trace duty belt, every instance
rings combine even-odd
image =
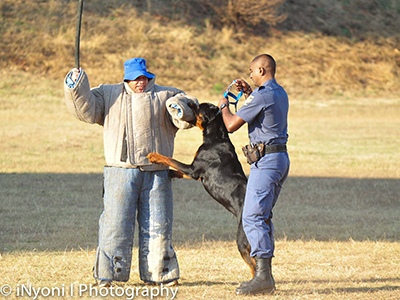
[[[272,145],[264,146],[264,152],[263,154],[275,153],[280,152],[286,152],[287,150],[287,146],[283,144],[284,145]]]
[[[288,150],[287,149],[286,145],[267,145],[260,143],[262,144],[253,144],[247,145],[242,148],[243,152],[246,157],[249,164],[251,164],[258,161],[259,160],[266,154],[282,152],[286,152]]]

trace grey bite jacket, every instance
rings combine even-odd
[[[149,152],[156,152],[172,158],[174,147],[174,139],[178,129],[187,129],[193,126],[187,121],[194,120],[193,111],[186,105],[190,102],[198,103],[197,99],[176,88],[160,86],[155,84],[155,77],[149,80],[148,85],[143,93],[135,93],[126,82],[109,85],[103,85],[90,89],[89,81],[86,74],[83,70],[74,88],[69,88],[64,79],[64,90],[66,105],[69,112],[79,120],[92,124],[96,123],[103,126],[104,152],[107,166],[130,168],[139,168],[145,171],[152,171],[169,169],[161,164],[150,163],[146,157]],[[181,109],[181,114],[170,105],[178,105]]]

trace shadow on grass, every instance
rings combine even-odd
[[[94,249],[97,243],[98,219],[102,211],[102,174],[14,174],[0,173],[1,196],[0,200],[0,252],[43,250],[60,251],[75,249]],[[400,179],[362,179],[289,177],[274,210],[275,239],[285,238],[289,240],[319,240],[323,241],[334,240],[376,240],[399,241],[400,225],[398,221],[398,209],[400,202]],[[235,241],[236,225],[233,216],[207,194],[200,183],[192,180],[173,180],[174,196],[174,245],[179,246],[188,245],[192,246],[209,240],[228,241]]]
[[[399,290],[400,286],[382,286],[380,287],[347,287],[333,288],[313,289],[309,291],[310,294],[325,295],[341,293],[349,294],[350,293],[360,294],[365,293],[372,293],[380,291],[392,291]],[[204,281],[200,281],[196,282],[185,283],[181,285],[185,287],[208,286],[223,286],[230,285],[236,288],[240,282],[226,282]],[[299,291],[299,288],[295,289],[281,290],[279,287],[280,282],[277,282],[277,289],[273,294],[283,296],[298,295]],[[301,288],[302,293],[307,294],[307,288]],[[291,284],[298,286],[300,282],[296,281]],[[311,284],[308,281],[307,284]]]
[[[394,291],[399,289],[399,286],[382,286],[380,287],[352,287],[334,288],[310,289],[309,292],[310,294],[325,295],[342,293],[345,294],[361,294],[366,293],[370,294],[375,292],[384,291]],[[275,293],[282,296],[286,295],[288,296],[300,293],[298,289],[280,290],[278,289]],[[302,289],[302,293],[307,293],[307,289]]]
[[[399,278],[394,277],[392,278],[380,278],[360,279],[356,281],[356,282],[360,284],[365,283],[369,283],[367,284],[374,283],[378,283],[385,282],[383,283],[392,282],[399,282]],[[311,283],[318,284],[342,283],[349,282],[349,281],[354,282],[350,280],[334,280],[328,279],[326,280],[296,280],[296,284],[303,284],[301,283],[307,284]],[[292,281],[279,280],[278,284],[293,284],[293,281]]]
[[[207,286],[223,286],[228,285],[237,286],[239,282],[235,282],[217,281],[197,281],[193,282],[184,282],[179,285],[186,287]]]

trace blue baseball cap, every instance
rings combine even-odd
[[[134,80],[143,75],[150,79],[155,77],[155,75],[148,72],[147,73],[146,64],[146,60],[142,58],[133,58],[126,61],[125,60],[124,67],[124,72],[125,70],[124,77],[124,81],[129,80]]]

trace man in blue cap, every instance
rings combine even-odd
[[[192,128],[190,121],[194,119],[193,111],[186,105],[190,102],[198,103],[197,99],[187,95],[178,88],[155,85],[155,75],[147,71],[146,62],[143,58],[131,58],[124,63],[124,81],[117,84],[103,85],[90,89],[89,80],[84,70],[76,68],[69,72],[64,81],[65,100],[68,109],[77,119],[92,124],[96,123],[104,127],[104,149],[106,164],[104,171],[104,186],[103,197],[104,209],[99,221],[99,241],[94,269],[94,277],[99,280],[100,286],[111,286],[112,281],[128,282],[130,274],[134,231],[136,217],[139,225],[139,269],[141,279],[147,283],[175,285],[179,277],[179,269],[176,255],[171,243],[172,235],[173,207],[172,189],[167,167],[161,164],[151,163],[146,157],[148,153],[155,152],[171,157],[173,153],[175,135],[178,129]]]
[[[272,217],[272,210],[279,196],[282,186],[288,175],[290,163],[286,145],[288,139],[287,128],[287,120],[289,105],[287,93],[275,80],[276,63],[272,56],[265,53],[254,58],[250,66],[250,77],[257,88],[253,91],[248,83],[241,79],[236,80],[237,90],[243,90],[246,98],[243,106],[233,115],[229,109],[229,101],[225,98],[220,98],[219,105],[227,131],[234,132],[247,122],[250,144],[243,150],[251,167],[247,187],[242,217],[244,230],[251,247],[251,256],[255,258],[256,266],[255,276],[251,281],[242,283],[236,291],[237,294],[248,294],[269,293],[275,290],[275,282],[272,274],[271,263],[274,252],[274,241]]]

